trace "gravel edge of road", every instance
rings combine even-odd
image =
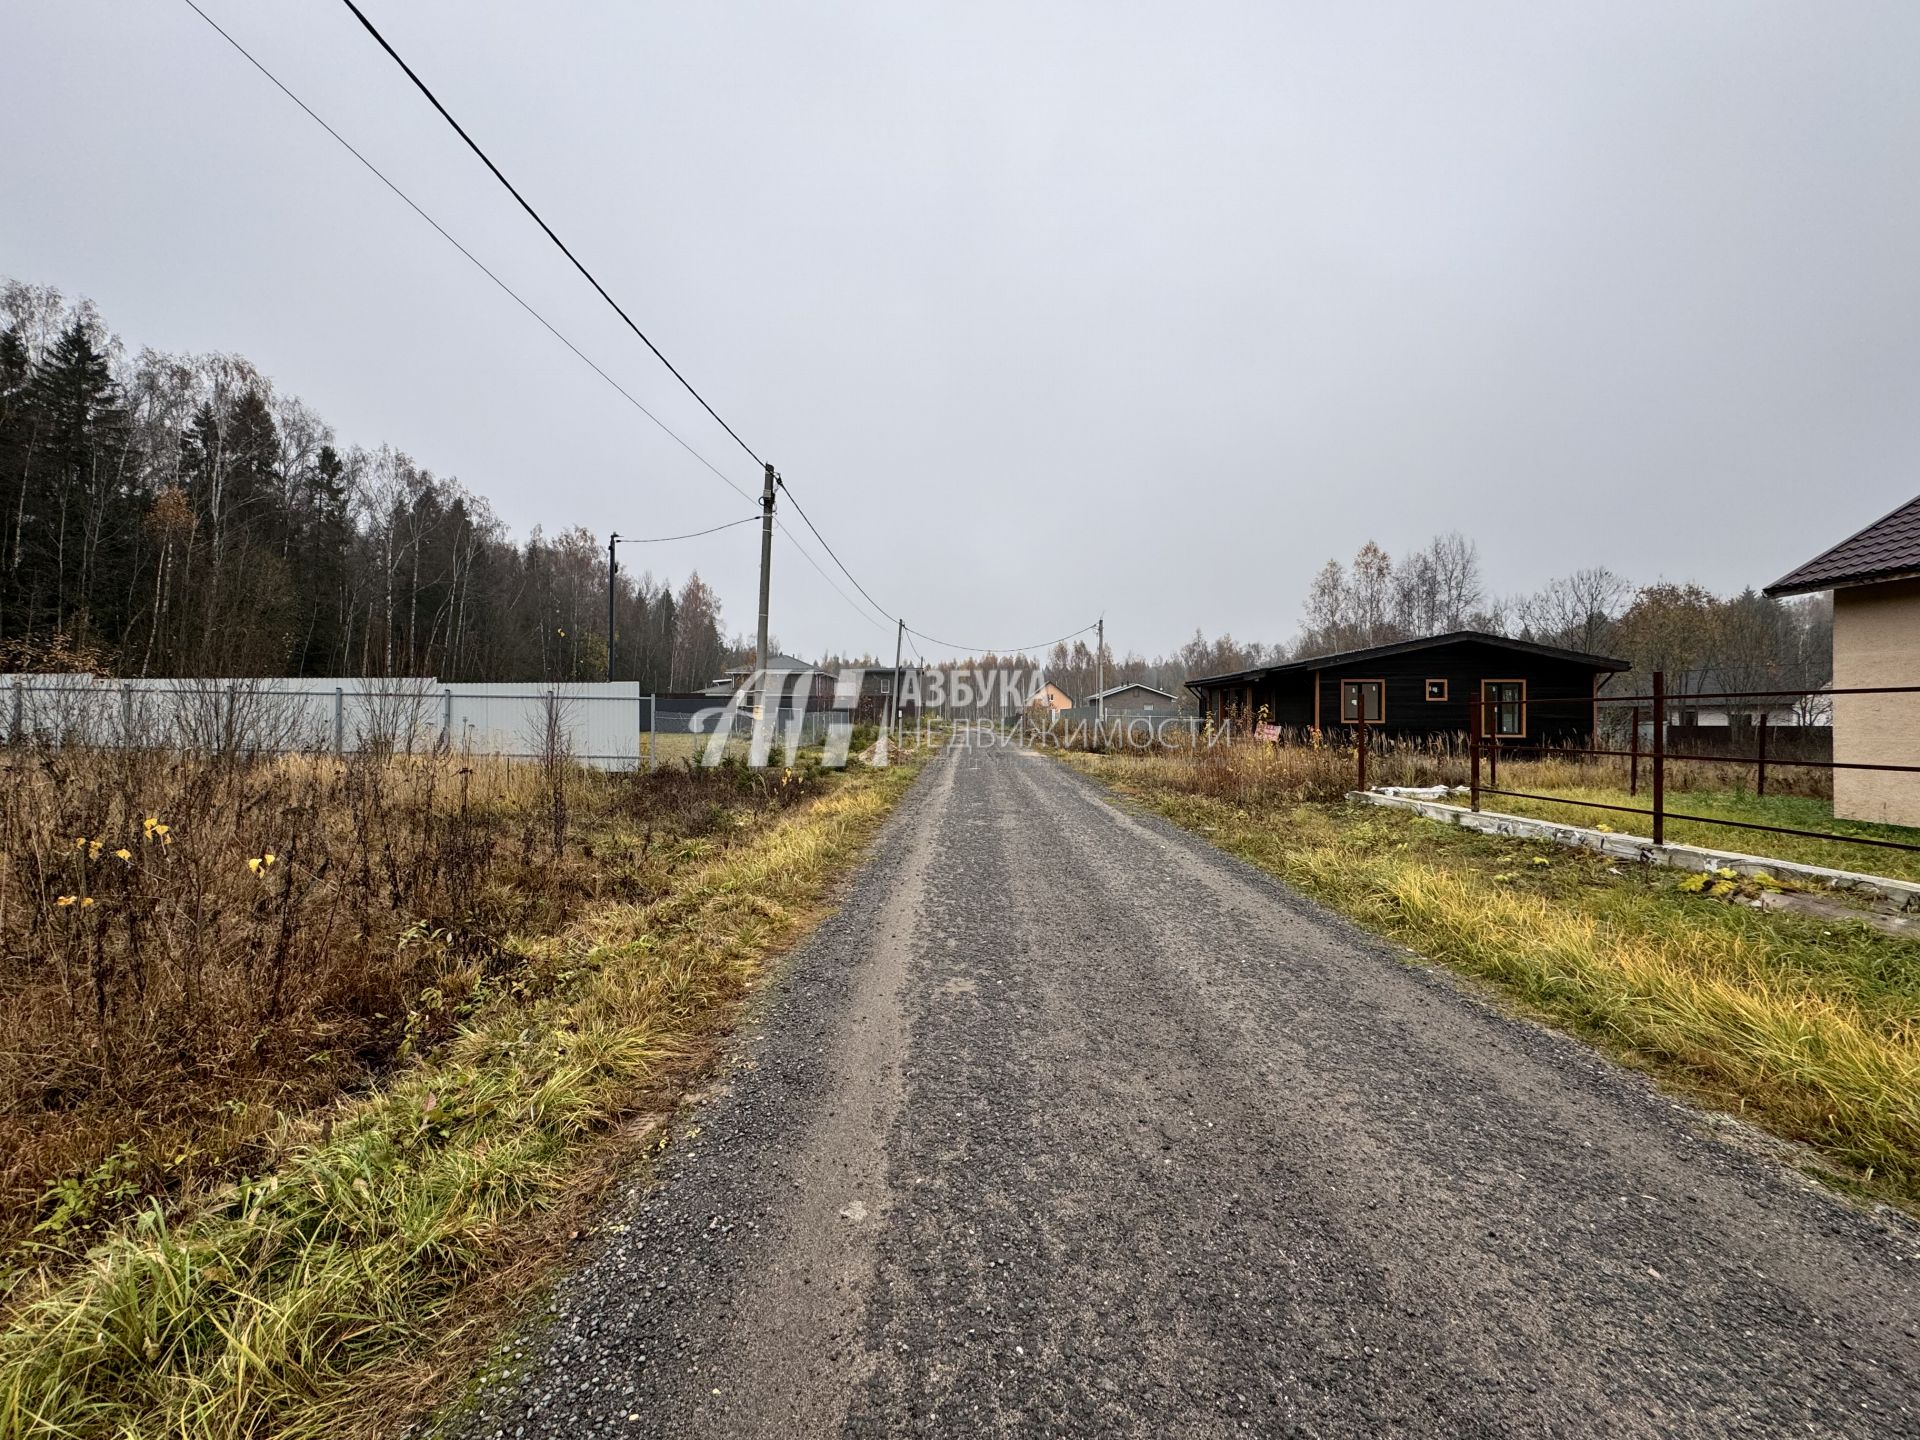
[[[539,1364],[571,1298],[569,1288],[606,1263],[650,1203],[701,1159],[694,1145],[714,1107],[730,1103],[743,1076],[752,1077],[782,1012],[808,998],[801,994],[806,960],[851,924],[850,905],[860,894],[883,893],[883,878],[911,862],[900,840],[918,825],[917,811],[954,757],[945,747],[935,749],[901,793],[859,859],[821,898],[821,919],[770,955],[764,972],[716,1043],[705,1067],[688,1085],[671,1109],[649,1117],[649,1155],[609,1183],[593,1203],[593,1219],[578,1242],[519,1302],[479,1364],[473,1366],[458,1389],[398,1433],[402,1440],[459,1440],[494,1433],[500,1399],[520,1389]]]

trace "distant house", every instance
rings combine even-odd
[[[1087,707],[1094,708],[1102,715],[1118,715],[1173,714],[1181,707],[1177,696],[1157,688],[1137,683],[1131,683],[1109,688],[1088,698],[1085,703]]]
[[[780,708],[784,710],[800,703],[804,695],[806,708],[826,708],[832,703],[836,679],[831,672],[820,670],[795,657],[777,652],[769,658],[765,668],[770,687],[779,697]],[[702,691],[704,695],[725,699],[733,696],[752,681],[757,672],[757,666],[742,664],[731,668]]]
[[[1487,735],[1521,743],[1583,743],[1594,735],[1597,691],[1606,677],[1630,669],[1628,661],[1480,632],[1459,632],[1329,654],[1188,681],[1205,715],[1220,724],[1230,718],[1300,731],[1338,729],[1362,722],[1396,738],[1467,733],[1474,700],[1482,700]]]
[[[1040,689],[1029,702],[1029,708],[1038,707],[1054,713],[1073,708],[1073,700],[1057,685],[1049,681],[1044,683]]]
[[[1763,716],[1768,726],[1776,731],[1806,726],[1810,715],[1824,715],[1824,702],[1792,697],[1727,698],[1734,690],[1734,685],[1709,669],[1667,673],[1665,679],[1670,725],[1708,729],[1745,730],[1756,726]],[[1645,723],[1651,723],[1650,712]]]
[[[862,669],[858,694],[854,702],[855,718],[862,722],[881,722],[892,714],[896,699],[902,715],[909,718],[917,714],[917,687],[913,682],[913,667],[868,666]]]
[[[1920,497],[1915,498],[1766,587],[1768,596],[1784,596],[1833,591],[1833,689],[1920,686]],[[1920,697],[1913,694],[1848,695],[1837,693],[1831,698],[1835,763],[1920,766]],[[1833,771],[1835,817],[1920,826],[1920,773],[1841,769]]]

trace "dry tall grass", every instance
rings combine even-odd
[[[739,834],[743,817],[816,791],[812,775],[783,787],[736,770],[621,776],[578,770],[557,745],[545,765],[431,756],[250,758],[218,749],[183,755],[152,750],[14,748],[0,766],[0,1000],[10,1019],[0,1060],[0,1277],[78,1251],[104,1223],[149,1196],[177,1195],[249,1158],[281,1122],[446,1039],[477,995],[541,983],[525,952],[588,907],[664,894],[674,870]]]
[[[407,1400],[433,1396],[445,1358],[486,1330],[487,1316],[461,1303],[476,1281],[500,1275],[541,1242],[543,1213],[564,1201],[584,1158],[690,1065],[774,951],[808,925],[912,775],[900,768],[826,779],[803,772],[754,773],[733,769],[587,778],[567,799],[586,864],[562,866],[563,889],[602,871],[625,872],[621,893],[603,893],[568,925],[509,947],[517,959],[463,1010],[446,1041],[359,1097],[277,1129],[260,1179],[236,1181],[114,1229],[80,1266],[21,1285],[0,1341],[0,1437],[363,1436],[397,1429]],[[551,791],[535,783],[527,810],[509,811],[537,830],[552,823]]]
[[[1107,738],[1105,753],[1124,754],[1143,763],[1159,782],[1181,790],[1249,803],[1337,801],[1356,788],[1359,778],[1357,750],[1350,736],[1312,730],[1293,733],[1277,742],[1246,739],[1246,728],[1191,736],[1177,728],[1145,740],[1117,726]],[[1494,754],[1487,748],[1481,760],[1481,784],[1507,789],[1554,794],[1626,786],[1629,760],[1554,752]],[[1464,786],[1470,782],[1471,756],[1463,737],[1396,739],[1375,736],[1370,740],[1366,770],[1368,786]],[[1753,785],[1754,767],[1734,760],[1667,761],[1666,785],[1673,794],[1736,791]],[[1830,772],[1776,768],[1769,771],[1769,791],[1774,794],[1831,799]],[[1651,782],[1651,760],[1640,761],[1641,804]]]

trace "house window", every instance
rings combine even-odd
[[[1522,680],[1490,680],[1482,682],[1483,722],[1490,734],[1496,737],[1524,737],[1526,730],[1526,682]]]
[[[1449,681],[1444,678],[1430,678],[1425,681],[1424,698],[1430,702],[1443,702],[1447,700],[1449,695]]]
[[[1343,723],[1350,724],[1364,723],[1377,724],[1382,722],[1384,715],[1384,682],[1380,680],[1346,680],[1341,682],[1342,712]]]

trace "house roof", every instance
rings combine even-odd
[[[1630,661],[1477,631],[1456,631],[1433,636],[1346,651],[1311,656],[1284,663],[1210,676],[1196,677],[1186,682],[1190,689],[1251,681],[1292,673],[1301,673],[1378,659],[1458,643],[1476,643],[1529,655],[1588,666],[1593,669],[1621,672],[1631,669]]]
[[[1765,588],[1768,596],[1791,595],[1920,576],[1920,496],[1915,498],[1848,537]]]
[[[1154,694],[1161,695],[1170,700],[1174,700],[1178,698],[1169,692],[1140,682],[1130,682],[1109,688],[1089,697],[1088,702],[1099,701],[1130,690],[1144,690]]]
[[[810,672],[815,668],[806,662],[785,654],[777,652],[770,657],[766,667],[758,667],[751,664],[743,664],[731,667],[726,673],[731,676],[744,676],[755,672],[759,668],[763,668],[771,672],[789,672],[793,671]]]

